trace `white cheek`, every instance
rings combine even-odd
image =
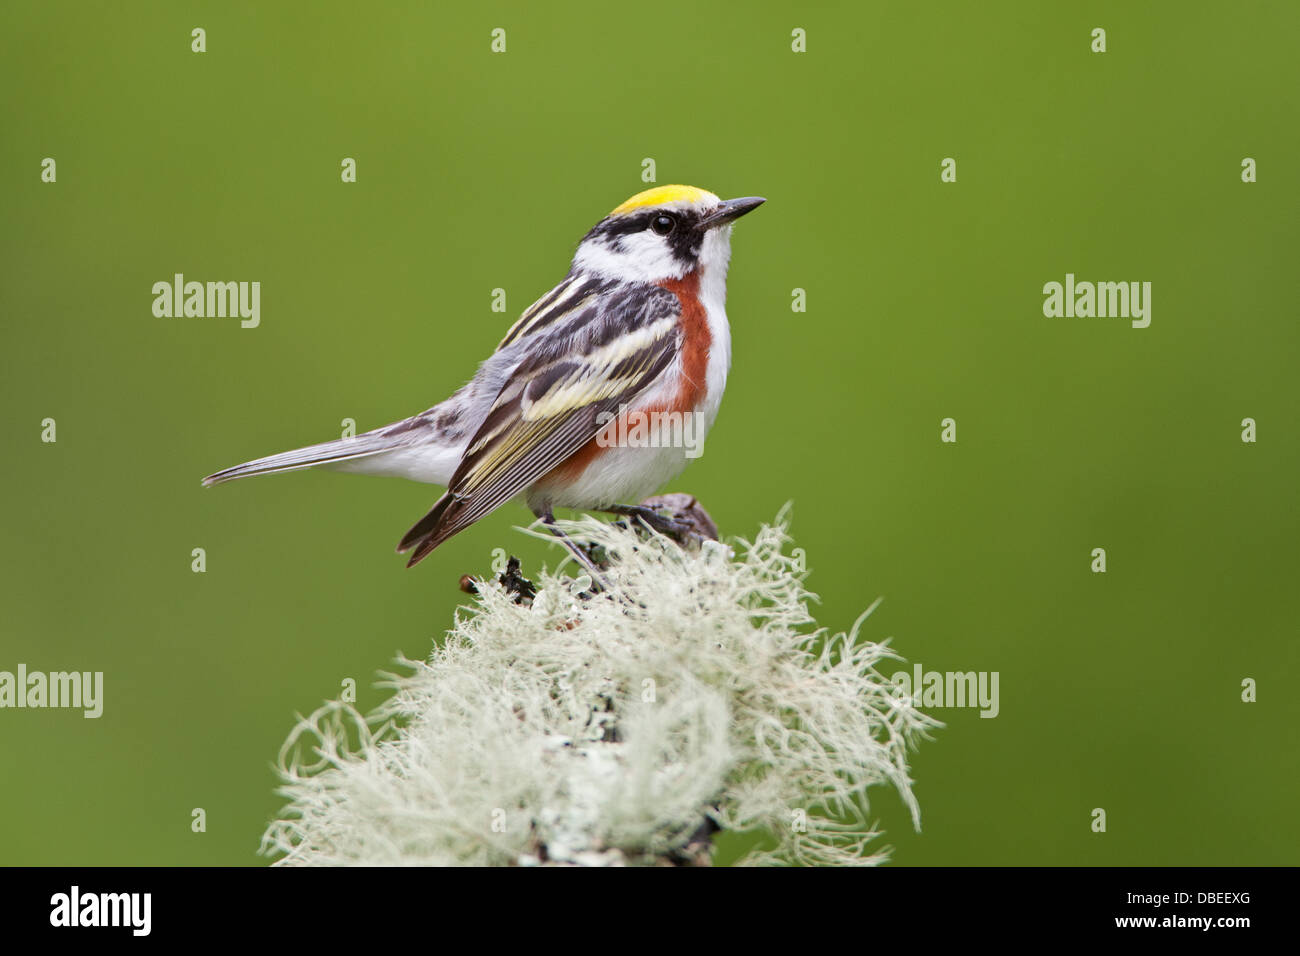
[[[685,273],[685,266],[673,256],[667,244],[662,238],[647,231],[643,231],[622,237],[621,248],[615,249],[602,243],[584,243],[575,254],[574,265],[578,270],[631,281],[655,282],[680,277]]]

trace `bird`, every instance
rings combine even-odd
[[[676,527],[670,518],[636,504],[682,472],[691,456],[681,441],[646,441],[637,423],[673,422],[672,415],[691,416],[699,442],[716,420],[731,364],[731,343],[725,301],[732,223],[766,201],[756,196],[725,200],[699,187],[663,184],[635,194],[595,224],[578,243],[567,276],[527,308],[468,382],[444,401],[412,417],[350,437],[299,448],[230,467],[201,479],[204,487],[252,476],[320,467],[346,472],[401,477],[446,487],[446,491],[398,542],[397,553],[411,552],[406,567],[414,567],[442,543],[509,501],[522,497],[537,518],[598,578],[593,562],[556,524],[555,508],[622,514],[665,532]]]

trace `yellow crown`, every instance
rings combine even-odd
[[[609,215],[620,215],[640,208],[681,201],[692,203],[697,203],[707,199],[717,199],[714,194],[696,187],[685,185],[666,185],[654,187],[633,196],[614,209]]]

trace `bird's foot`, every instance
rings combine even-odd
[[[678,515],[666,513],[671,509],[644,505],[614,505],[602,510],[642,522],[651,529],[683,545],[693,541],[699,541],[703,537],[692,522]]]

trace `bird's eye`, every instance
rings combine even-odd
[[[652,219],[650,225],[651,229],[657,234],[661,236],[665,236],[672,232],[676,225],[676,220],[673,216],[665,214],[660,214]]]

